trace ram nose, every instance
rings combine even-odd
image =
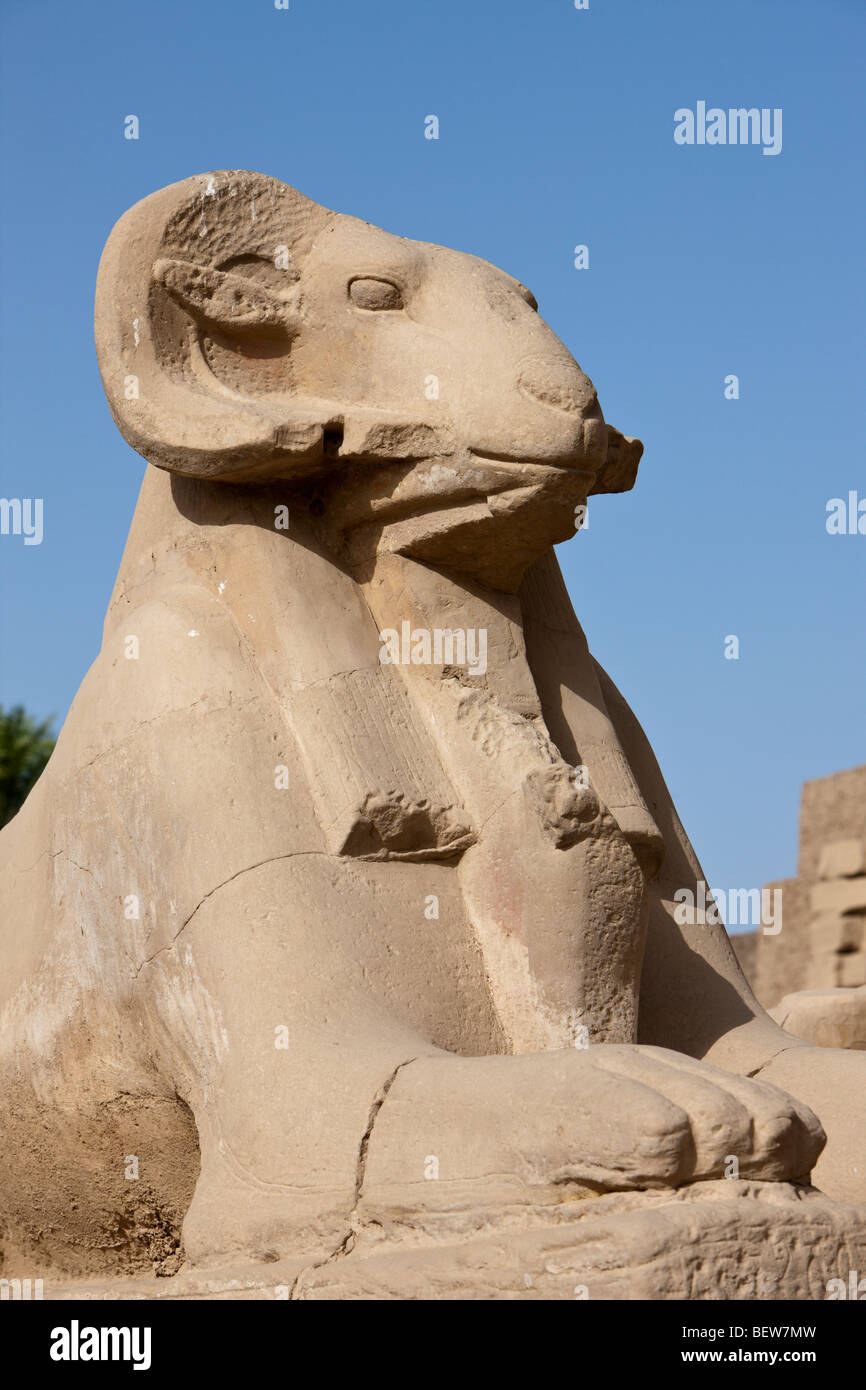
[[[560,359],[546,355],[533,355],[520,364],[518,375],[519,389],[525,396],[571,421],[572,444],[570,464],[599,469],[604,462],[607,449],[607,429],[594,385],[572,358]]]
[[[573,361],[552,359],[546,356],[537,355],[526,359],[520,364],[518,379],[519,388],[532,399],[552,408],[569,414],[592,415],[598,408],[597,394],[592,382]]]

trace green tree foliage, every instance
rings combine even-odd
[[[0,825],[5,825],[19,809],[47,763],[55,744],[51,729],[51,719],[38,724],[20,705],[6,710],[0,705]]]

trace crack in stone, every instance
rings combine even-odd
[[[65,858],[69,863],[81,871],[93,876],[92,871],[85,866],[78,864],[68,853],[65,849],[60,849],[53,851],[46,849],[29,865],[24,868],[11,864],[10,866],[14,871],[22,876],[29,873],[47,856],[53,860],[61,856]]]
[[[283,861],[299,857],[333,857],[322,851],[298,851],[283,855],[272,856],[241,869],[217,885],[204,895],[178,929],[168,944],[160,948],[140,963],[135,972],[136,979],[143,968],[163,952],[173,949],[182,933],[205,902],[224,887],[242,875],[253,871],[270,863]]]
[[[297,1275],[290,1289],[289,1300],[298,1300],[301,1282],[305,1275],[349,1255],[354,1248],[359,1234],[359,1225],[357,1213],[362,1193],[370,1141],[377,1118],[400,1071],[418,1059],[413,1057],[398,1064],[390,1074],[377,1092],[371,1105],[365,1130],[360,1141],[357,1159],[353,1203],[348,1218],[349,1228],[342,1240],[329,1255],[302,1268]]]
[[[778,1057],[795,1047],[796,1043],[792,1043],[781,1048],[753,1070],[747,1073],[747,1078],[752,1079],[756,1077]]]
[[[70,777],[74,779],[98,763],[112,754],[126,749],[131,742],[138,736],[139,732],[153,724],[180,714],[186,714],[206,704],[206,697],[201,697],[187,705],[174,707],[162,711],[148,719],[139,721],[120,741],[102,750],[87,762],[71,770]],[[229,691],[229,702],[225,705],[206,707],[202,718],[229,710],[243,710],[246,705],[257,702],[261,699],[260,695],[254,694],[236,702],[231,699],[231,691]]]
[[[93,877],[92,871],[85,866],[78,864],[65,850],[61,850],[52,855],[52,859],[61,854],[72,866]]]

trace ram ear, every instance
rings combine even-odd
[[[153,277],[176,303],[204,325],[235,333],[251,332],[281,335],[290,335],[294,320],[292,290],[287,290],[284,299],[254,281],[239,275],[175,259],[160,259],[153,266]]]
[[[95,332],[100,369],[110,409],[126,441],[152,464],[188,476],[232,479],[270,473],[276,464],[285,477],[296,467],[317,466],[323,455],[324,426],[340,412],[340,403],[307,399],[296,388],[289,371],[268,373],[268,366],[287,356],[300,325],[304,262],[317,236],[332,222],[335,215],[283,183],[251,171],[228,170],[197,176],[154,193],[124,214],[111,233],[100,264],[95,307]],[[259,368],[267,389],[242,391],[225,386],[210,369],[198,336],[210,337],[209,350],[225,351],[220,337],[236,339],[238,366],[243,358]]]
[[[606,459],[589,491],[589,495],[624,492],[632,489],[635,483],[639,464],[644,446],[639,439],[625,436],[613,426],[608,425],[608,442]]]

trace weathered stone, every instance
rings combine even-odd
[[[826,882],[815,883],[811,891],[810,898],[811,907],[815,913],[866,911],[866,876],[858,878],[841,878]]]
[[[777,935],[761,931],[733,937],[734,947],[759,1000],[767,1007],[775,1006],[783,996],[804,990],[866,985],[866,878],[862,868],[866,833],[866,765],[804,784],[802,793],[798,877],[770,886],[782,888],[784,927]]]
[[[788,995],[771,1011],[771,1015],[788,1031],[818,1046],[866,1050],[866,986],[855,988],[828,988],[803,991]]]
[[[554,1220],[514,1222],[502,1233],[428,1244],[423,1250],[362,1240],[333,1260],[316,1266],[296,1261],[202,1271],[186,1270],[174,1279],[45,1285],[45,1299],[310,1300],[450,1299],[599,1301],[727,1299],[731,1300],[826,1299],[832,1290],[831,1280],[849,1281],[866,1239],[866,1216],[862,1208],[833,1203],[816,1193],[786,1185],[722,1180],[664,1192],[610,1195],[561,1205]]]
[[[322,207],[275,180],[235,170],[173,184],[130,210],[112,232],[101,263],[96,304],[97,352],[110,407],[125,438],[150,461],[105,624],[102,652],[83,683],[44,776],[0,839],[0,877],[6,902],[0,980],[0,1182],[8,1272],[112,1278],[179,1264],[180,1219],[193,1291],[232,1265],[303,1267],[302,1296],[404,1296],[411,1290],[512,1297],[527,1276],[556,1298],[594,1269],[599,1288],[709,1297],[724,1275],[757,1274],[774,1221],[795,1254],[783,1296],[814,1287],[853,1249],[866,1268],[861,1227],[813,1192],[794,1202],[787,1184],[814,1177],[832,1196],[866,1192],[852,1156],[866,1131],[860,1055],[806,1046],[777,1027],[751,996],[721,924],[680,927],[675,894],[705,881],[644,735],[623,698],[591,656],[553,555],[591,493],[631,486],[642,446],[606,425],[592,383],[543,321],[521,283],[475,257],[400,238]],[[137,1245],[126,1236],[130,1183],[147,1180]],[[732,1160],[762,1194],[723,1182]],[[562,1217],[587,1218],[576,1245]]]
[[[829,843],[822,847],[818,867],[818,878],[823,879],[831,879],[861,875],[866,875],[866,843],[856,839],[846,839]]]

